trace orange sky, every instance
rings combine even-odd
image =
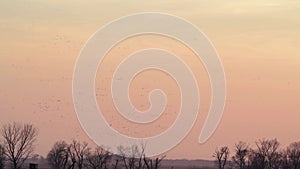
[[[206,143],[201,145],[197,143],[199,134],[205,118],[210,97],[208,78],[204,69],[197,69],[202,64],[194,61],[191,55],[181,57],[191,66],[200,87],[201,104],[199,119],[189,135],[181,144],[166,154],[170,158],[204,158],[209,159],[217,146],[226,145],[232,146],[237,141],[246,141],[253,144],[258,138],[278,138],[283,146],[300,139],[299,129],[300,109],[299,99],[300,95],[300,60],[299,56],[300,38],[300,2],[292,0],[278,0],[270,1],[264,0],[244,1],[230,0],[225,2],[219,1],[190,0],[186,1],[173,0],[144,2],[136,0],[125,2],[120,0],[100,1],[43,1],[32,0],[28,1],[0,1],[0,111],[1,115],[0,124],[16,121],[32,123],[39,128],[39,137],[36,152],[45,155],[55,141],[62,139],[69,141],[73,138],[90,141],[81,128],[74,110],[72,98],[72,76],[76,59],[82,46],[95,31],[112,20],[131,13],[152,11],[169,13],[186,19],[198,27],[207,35],[218,51],[225,70],[227,83],[227,97],[225,111],[221,122],[215,133]],[[179,54],[191,52],[186,50],[176,42],[160,37],[145,36],[133,38],[119,45],[139,47],[154,45],[158,41],[165,47]],[[166,75],[155,72],[144,72],[150,78],[137,77],[133,83],[131,90],[138,90],[144,85],[148,84],[149,89],[157,86],[173,92],[170,88],[176,90],[176,85],[167,89],[166,84],[172,83],[172,79]],[[141,109],[148,104],[146,98],[133,95],[133,103]],[[167,128],[174,116],[164,120],[160,130]],[[149,81],[156,78],[164,79],[160,85]],[[135,130],[133,126],[126,134],[134,134],[142,131]],[[110,54],[118,53],[126,54],[127,50],[116,50]],[[105,61],[113,65],[116,60],[109,60]],[[170,101],[179,102],[174,95]],[[145,43],[138,43],[134,41],[143,42],[143,38]],[[142,133],[151,135],[151,132]]]

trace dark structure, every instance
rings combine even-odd
[[[38,164],[30,163],[29,165],[29,169],[38,169]]]

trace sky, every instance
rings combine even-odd
[[[231,0],[225,1],[209,0],[190,0],[140,1],[136,0],[126,1],[116,0],[86,1],[30,0],[26,1],[16,0],[2,0],[0,4],[0,85],[0,125],[13,122],[31,123],[39,129],[39,135],[36,147],[36,153],[45,156],[55,141],[77,139],[93,144],[81,127],[75,113],[72,96],[72,77],[77,58],[81,49],[90,36],[100,28],[111,21],[123,16],[139,12],[160,12],[167,13],[184,18],[199,28],[210,40],[218,52],[224,67],[227,85],[227,94],[225,110],[221,121],[217,129],[209,140],[203,144],[198,144],[198,137],[209,109],[210,97],[210,89],[209,78],[201,62],[196,60],[192,52],[183,45],[172,39],[151,35],[147,35],[130,38],[120,43],[108,53],[99,72],[112,69],[121,58],[132,51],[146,47],[159,45],[178,54],[190,67],[197,79],[201,97],[200,110],[196,123],[187,137],[178,145],[166,153],[168,158],[211,159],[213,151],[218,147],[225,145],[232,147],[237,141],[245,141],[254,146],[256,140],[263,138],[277,138],[283,147],[292,142],[300,140],[300,106],[299,102],[300,92],[300,58],[299,54],[300,42],[300,2],[296,0],[255,0],[249,1]],[[168,128],[176,117],[169,112],[177,111],[179,99],[178,88],[171,77],[158,71],[145,71],[142,76],[137,76],[132,83],[129,94],[134,105],[141,110],[145,110],[149,105],[147,98],[147,91],[157,87],[162,88],[168,94],[171,107],[163,118],[148,126],[138,126],[125,121],[118,121],[113,126],[126,134],[137,136],[150,136],[158,133]],[[104,97],[98,86],[108,74],[98,73],[95,88],[99,105],[104,105],[105,112],[115,113],[109,95]],[[121,118],[116,114],[105,114],[106,118],[112,122],[114,118]]]

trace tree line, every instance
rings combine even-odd
[[[238,142],[234,147],[233,154],[230,158],[230,152],[228,146],[224,146],[216,149],[213,156],[219,169],[253,169],[300,169],[300,142],[294,142],[289,145],[284,149],[280,149],[280,142],[276,139],[261,139],[257,141],[256,140],[254,148],[251,148],[250,145],[245,142]]]
[[[80,142],[76,140],[72,140],[69,144],[64,141],[57,141],[48,153],[47,158],[48,163],[52,169],[118,169],[122,168],[129,169],[159,169],[161,162],[166,156],[159,156],[155,158],[148,158],[145,153],[146,146],[144,144],[127,147],[118,146],[119,154],[117,155],[110,153],[109,150],[99,146],[93,149],[89,147],[86,142]],[[38,130],[31,124],[25,124],[13,123],[2,126],[0,133],[1,137],[0,146],[0,169],[10,168],[17,169],[22,169],[26,160],[34,155],[35,142],[38,135]]]
[[[52,147],[47,156],[47,161],[52,169],[118,169],[122,168],[129,169],[157,169],[161,168],[161,163],[165,156],[160,156],[153,158],[148,158],[145,153],[146,146],[144,144],[127,147],[119,146],[118,149],[118,155],[112,154],[109,150],[99,146],[91,149],[86,142],[81,142],[73,139],[70,143],[63,141],[57,141]],[[255,146],[251,147],[247,142],[238,142],[234,147],[232,156],[230,156],[230,152],[228,146],[224,146],[216,149],[213,156],[219,169],[300,169],[300,142],[296,142],[292,143],[285,148],[280,149],[280,142],[276,139],[261,139],[255,142]],[[14,169],[22,169],[23,166],[26,160],[34,155],[35,142],[38,135],[38,131],[32,124],[25,124],[13,123],[2,126],[0,133],[1,138],[0,143],[0,169],[4,169],[8,167]]]
[[[110,151],[99,146],[93,149],[89,148],[87,143],[83,142],[79,142],[74,139],[69,145],[64,141],[59,141],[55,143],[50,151],[47,156],[47,159],[52,169],[115,169],[123,168],[128,169],[159,169],[161,162],[164,158],[164,156],[154,158],[150,158],[146,157],[145,151],[145,146],[141,144],[140,146],[134,145],[127,147],[119,146],[118,148],[119,152],[118,156],[109,152]]]

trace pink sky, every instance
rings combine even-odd
[[[74,109],[72,98],[72,78],[74,66],[81,47],[95,31],[112,20],[131,13],[151,11],[170,13],[184,18],[191,22],[202,30],[210,39],[218,51],[225,70],[227,82],[227,97],[225,110],[221,123],[212,137],[204,144],[197,144],[198,137],[208,110],[210,96],[208,78],[200,62],[195,61],[193,56],[177,42],[160,37],[135,37],[119,45],[134,46],[128,50],[113,49],[110,55],[123,54],[133,49],[156,44],[157,40],[164,47],[178,53],[191,67],[197,79],[200,90],[201,101],[200,116],[191,132],[183,142],[166,154],[170,158],[202,158],[209,159],[217,146],[227,145],[231,146],[238,141],[247,141],[253,145],[255,140],[262,138],[278,138],[283,146],[300,139],[299,129],[300,109],[299,99],[300,95],[300,60],[299,56],[300,38],[300,2],[291,0],[278,0],[270,2],[266,0],[244,2],[232,0],[224,2],[220,1],[161,1],[143,2],[136,0],[125,3],[119,0],[109,1],[92,1],[88,2],[80,1],[31,1],[18,2],[6,1],[0,2],[0,108],[1,117],[0,124],[12,122],[30,122],[39,128],[39,137],[35,152],[45,156],[47,152],[55,141],[62,139],[68,141],[74,138],[91,142],[79,125]],[[170,77],[155,71],[145,72],[145,76],[136,78],[132,85],[131,91],[141,89],[145,84],[149,88],[160,87],[171,93],[175,91],[169,101],[174,105],[179,102],[176,91],[176,86]],[[145,134],[150,135],[160,131],[166,129],[175,117],[169,114],[167,119],[161,119],[151,126],[144,126],[137,129],[134,125],[123,122],[131,128],[123,133],[135,135]],[[132,94],[132,99],[134,104],[141,109],[148,104],[146,98]],[[106,62],[108,67],[112,66],[118,62],[108,58]],[[109,111],[109,98],[102,103],[99,97],[98,104],[105,104]],[[164,79],[157,83],[152,82],[154,78]],[[159,130],[148,129],[160,124]],[[96,85],[103,77],[99,74]],[[176,105],[170,111],[176,110]]]

